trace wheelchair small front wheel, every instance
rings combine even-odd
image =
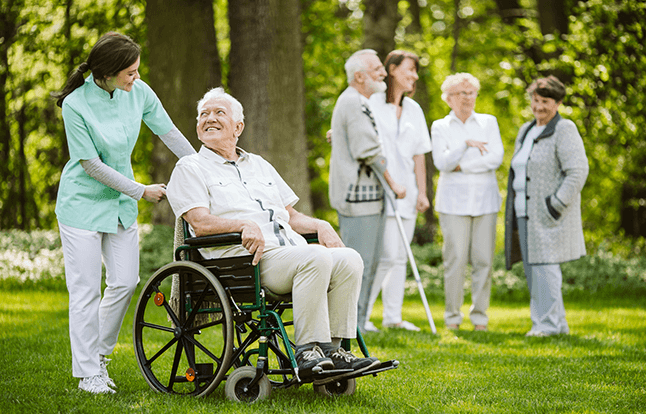
[[[356,390],[356,381],[355,377],[350,379],[341,379],[337,381],[333,381],[325,384],[319,385],[314,385],[314,389],[316,392],[329,397],[335,396],[346,395],[353,395]]]
[[[235,369],[226,381],[225,390],[226,398],[232,401],[251,403],[268,398],[271,392],[271,384],[267,376],[263,374],[259,381],[253,387],[247,387],[256,375],[256,368],[252,366],[244,366]]]

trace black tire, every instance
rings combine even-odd
[[[173,262],[159,269],[148,281],[142,291],[136,307],[133,338],[136,359],[144,378],[151,387],[160,392],[196,396],[205,396],[211,393],[224,378],[229,367],[233,351],[233,320],[229,300],[219,281],[204,266],[191,262]],[[178,281],[175,298],[178,307],[171,306],[171,293],[174,275]],[[177,309],[187,309],[179,313]]]
[[[356,381],[355,377],[350,379],[341,379],[337,381],[333,381],[326,384],[320,385],[314,385],[314,389],[316,392],[329,397],[335,396],[346,395],[353,395],[356,390]]]
[[[249,389],[245,389],[256,375],[256,368],[252,366],[244,366],[234,370],[232,374],[226,379],[225,392],[226,398],[232,401],[251,403],[268,398],[270,396],[272,387],[270,382],[266,375],[263,374],[258,383]]]

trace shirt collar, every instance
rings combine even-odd
[[[210,161],[213,161],[220,164],[230,163],[230,161],[226,159],[212,150],[203,145],[202,146],[199,152],[200,156]],[[236,151],[239,157],[239,158],[235,163],[239,163],[243,161],[248,160],[249,153],[248,153],[240,147],[236,147]]]
[[[91,74],[85,79],[85,83],[89,85],[87,87],[91,90],[93,94],[99,97],[104,99],[108,99],[108,100],[117,98],[119,93],[120,93],[118,89],[115,89],[112,94],[112,95],[108,92],[97,85],[94,81],[93,73]]]
[[[475,111],[473,111],[471,115],[469,117],[464,124],[466,124],[470,122],[476,122],[480,127],[484,127],[484,126],[480,119],[475,115],[477,115]],[[455,121],[458,122],[462,123],[462,122],[457,116],[453,110],[451,110],[449,114],[449,115],[451,122]]]

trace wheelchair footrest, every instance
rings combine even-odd
[[[398,368],[400,362],[396,360],[388,360],[390,361],[385,361],[371,370],[349,375],[345,378],[356,378],[371,375],[375,376],[379,373],[385,371]]]
[[[301,378],[301,382],[306,383],[325,379],[331,377],[346,374],[352,373],[353,369],[332,369],[328,370],[323,370],[313,373],[309,377]]]

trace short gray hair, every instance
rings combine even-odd
[[[476,88],[478,92],[480,88],[480,83],[478,79],[474,76],[469,73],[455,73],[457,74],[447,76],[441,86],[442,96],[441,94],[441,99],[446,102],[446,99],[448,95],[446,91],[454,86],[459,84],[466,80],[467,81]]]
[[[225,92],[224,88],[220,87],[216,87],[208,91],[197,104],[198,120],[199,118],[199,114],[202,108],[207,101],[214,99],[224,99],[230,104],[232,112],[232,117],[235,122],[244,122],[244,117],[243,108],[240,102],[235,98],[229,94]]]
[[[348,83],[351,83],[354,79],[355,73],[362,70],[366,70],[366,66],[362,56],[370,54],[373,55],[377,55],[377,51],[370,49],[362,49],[352,54],[347,60],[344,66],[345,68]]]

